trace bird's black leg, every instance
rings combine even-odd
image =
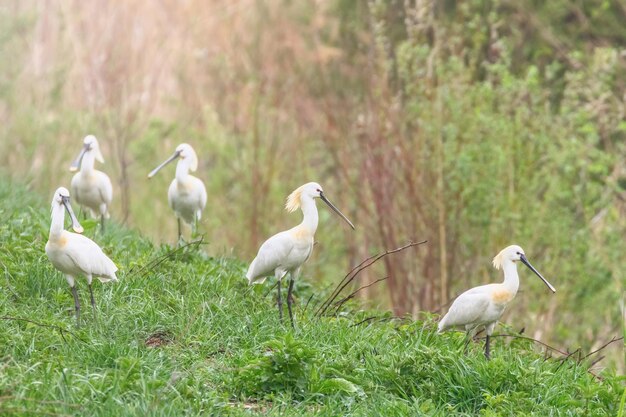
[[[178,234],[178,240],[179,244],[182,237],[181,227],[181,223],[180,218],[177,218]]]
[[[101,232],[104,233],[105,229],[105,218],[104,214],[101,214]]]
[[[279,317],[282,323],[283,316],[282,307],[281,288],[281,279],[279,279],[277,285],[278,292],[277,299],[277,303],[279,311]]]
[[[293,298],[292,293],[294,283],[294,279],[290,275],[290,278],[288,290],[287,302],[289,315],[292,327],[293,328],[295,328],[294,323],[292,309]]]
[[[488,333],[486,337],[485,348],[485,356],[487,360],[490,360],[490,336]]]
[[[89,288],[90,296],[92,308],[93,309],[94,317],[97,318],[97,313],[95,301],[92,289],[92,285],[90,282],[88,286]]]
[[[77,322],[77,326],[80,326],[80,304],[78,296],[76,287],[72,286],[71,288],[74,300],[75,308],[75,314]]]

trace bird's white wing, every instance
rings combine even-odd
[[[176,179],[174,179],[170,184],[169,188],[168,189],[168,201],[170,208],[176,212],[177,210],[175,205],[176,201],[176,190],[177,192],[176,185]]]
[[[111,280],[117,280],[115,273],[118,269],[111,259],[105,254],[97,244],[90,239],[82,235],[65,231],[67,241],[65,251],[79,270],[97,277],[103,282]]]
[[[489,294],[484,292],[476,292],[472,289],[460,295],[453,303],[447,313],[439,323],[439,331],[456,326],[462,326],[477,322],[488,307],[490,302]]]
[[[250,283],[262,278],[273,275],[275,270],[280,266],[282,260],[286,259],[294,247],[294,243],[287,232],[281,232],[271,237],[261,245],[257,255],[250,265],[246,275]]]
[[[71,192],[71,196],[78,202],[80,203],[81,199],[80,195],[79,194],[79,186],[78,188],[79,178],[80,172],[77,172],[77,173],[73,175],[71,182],[70,188]]]
[[[110,205],[112,200],[113,192],[112,184],[110,178],[104,173],[100,171],[99,191],[103,201],[105,202],[108,208]]]
[[[198,178],[198,180],[200,184],[200,190],[201,196],[200,194],[201,209],[202,211],[205,207],[207,202],[207,192],[204,183],[200,180]]]

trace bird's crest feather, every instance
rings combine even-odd
[[[503,260],[502,261],[503,255],[503,254],[505,250],[502,250],[494,257],[492,263],[494,268],[499,270],[500,269],[502,268]]]
[[[287,198],[285,209],[289,212],[293,212],[300,208],[301,206],[301,197],[303,185],[299,187],[290,194]]]

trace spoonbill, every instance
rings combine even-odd
[[[81,168],[73,177],[71,183],[72,194],[79,205],[88,210],[93,218],[97,218],[100,214],[101,226],[104,231],[104,219],[110,218],[109,209],[112,199],[112,183],[108,176],[104,173],[94,169],[95,159],[104,164],[104,160],[96,137],[92,135],[88,135],[84,139],[82,148],[78,156],[70,167],[70,171],[74,172]]]
[[[472,339],[480,328],[484,326],[486,331],[485,355],[488,360],[490,356],[490,337],[498,320],[502,315],[509,302],[513,300],[518,290],[519,282],[516,262],[520,261],[538,276],[552,292],[556,292],[555,288],[533,267],[527,259],[523,249],[517,245],[512,245],[505,248],[493,258],[492,264],[497,269],[504,269],[504,282],[500,284],[489,284],[476,287],[466,291],[455,299],[446,315],[442,318],[438,325],[439,333],[456,326],[464,326],[467,333],[468,341]]]
[[[277,301],[281,322],[283,316],[282,312],[281,283],[282,279],[289,273],[290,277],[287,300],[289,315],[293,327],[292,298],[292,292],[295,278],[299,275],[302,266],[311,255],[314,244],[314,237],[318,224],[318,212],[314,198],[319,198],[341,217],[354,229],[354,225],[326,197],[321,186],[313,181],[299,187],[288,196],[285,207],[288,212],[293,212],[300,208],[303,214],[303,219],[300,224],[286,231],[281,232],[271,237],[262,244],[257,255],[250,265],[246,274],[249,284],[257,283],[262,284],[268,276],[274,275],[277,280],[278,292]]]
[[[168,201],[177,218],[178,228],[178,237],[180,241],[182,235],[180,222],[181,218],[188,224],[192,226],[197,233],[197,223],[201,218],[202,212],[206,205],[207,199],[207,193],[203,182],[198,178],[190,174],[189,171],[196,172],[198,165],[198,159],[194,149],[188,144],[184,143],[179,145],[173,155],[158,166],[148,174],[148,178],[152,178],[158,171],[171,162],[179,158],[176,169],[176,174],[175,178],[171,183],[168,190]]]
[[[102,282],[117,281],[116,272],[119,268],[106,256],[98,245],[90,239],[80,234],[83,230],[72,209],[70,202],[70,193],[65,187],[59,187],[54,194],[51,206],[51,223],[48,242],[45,247],[46,254],[55,268],[64,273],[73,295],[75,304],[75,313],[78,325],[80,321],[80,304],[75,283],[76,277],[80,275],[86,276],[90,292],[91,304],[95,314],[95,302],[92,289],[92,277],[97,277]],[[64,210],[68,211],[75,233],[64,230],[64,220],[65,214]]]

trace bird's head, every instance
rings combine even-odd
[[[183,143],[176,148],[176,152],[181,159],[188,161],[190,169],[193,173],[197,170],[198,164],[198,158],[196,153],[192,147],[188,143]]]
[[[85,154],[89,153],[93,153],[95,159],[104,164],[104,159],[100,149],[98,141],[94,135],[87,135],[83,141],[83,146],[78,156],[70,166],[70,171],[77,171]]]
[[[178,145],[173,155],[171,156],[148,174],[148,178],[152,178],[155,174],[165,166],[170,163],[179,158],[187,163],[189,168],[193,172],[197,171],[198,164],[198,160],[197,155],[193,148],[188,144],[185,143]]]
[[[315,182],[310,182],[299,187],[288,196],[285,207],[287,211],[292,212],[296,210],[302,206],[302,200],[305,198],[312,199],[319,198],[323,201],[336,213],[341,217],[354,229],[355,227],[339,209],[331,203],[325,195],[321,185]]]
[[[502,250],[494,257],[492,262],[494,267],[497,269],[501,269],[506,262],[510,262],[515,263],[518,261],[520,261],[524,264],[536,274],[553,293],[556,292],[555,288],[532,266],[526,257],[524,250],[520,246],[516,245],[510,245]]]
[[[55,208],[60,206],[65,208],[69,215],[72,222],[72,227],[76,233],[82,233],[83,229],[76,217],[72,209],[70,202],[70,194],[68,190],[64,187],[59,187],[55,192],[53,196],[51,209],[54,210]]]
[[[494,257],[492,262],[493,266],[497,269],[501,269],[504,262],[507,261],[515,262],[520,261],[522,257],[526,257],[524,251],[520,246],[516,245],[510,245],[502,250]]]

